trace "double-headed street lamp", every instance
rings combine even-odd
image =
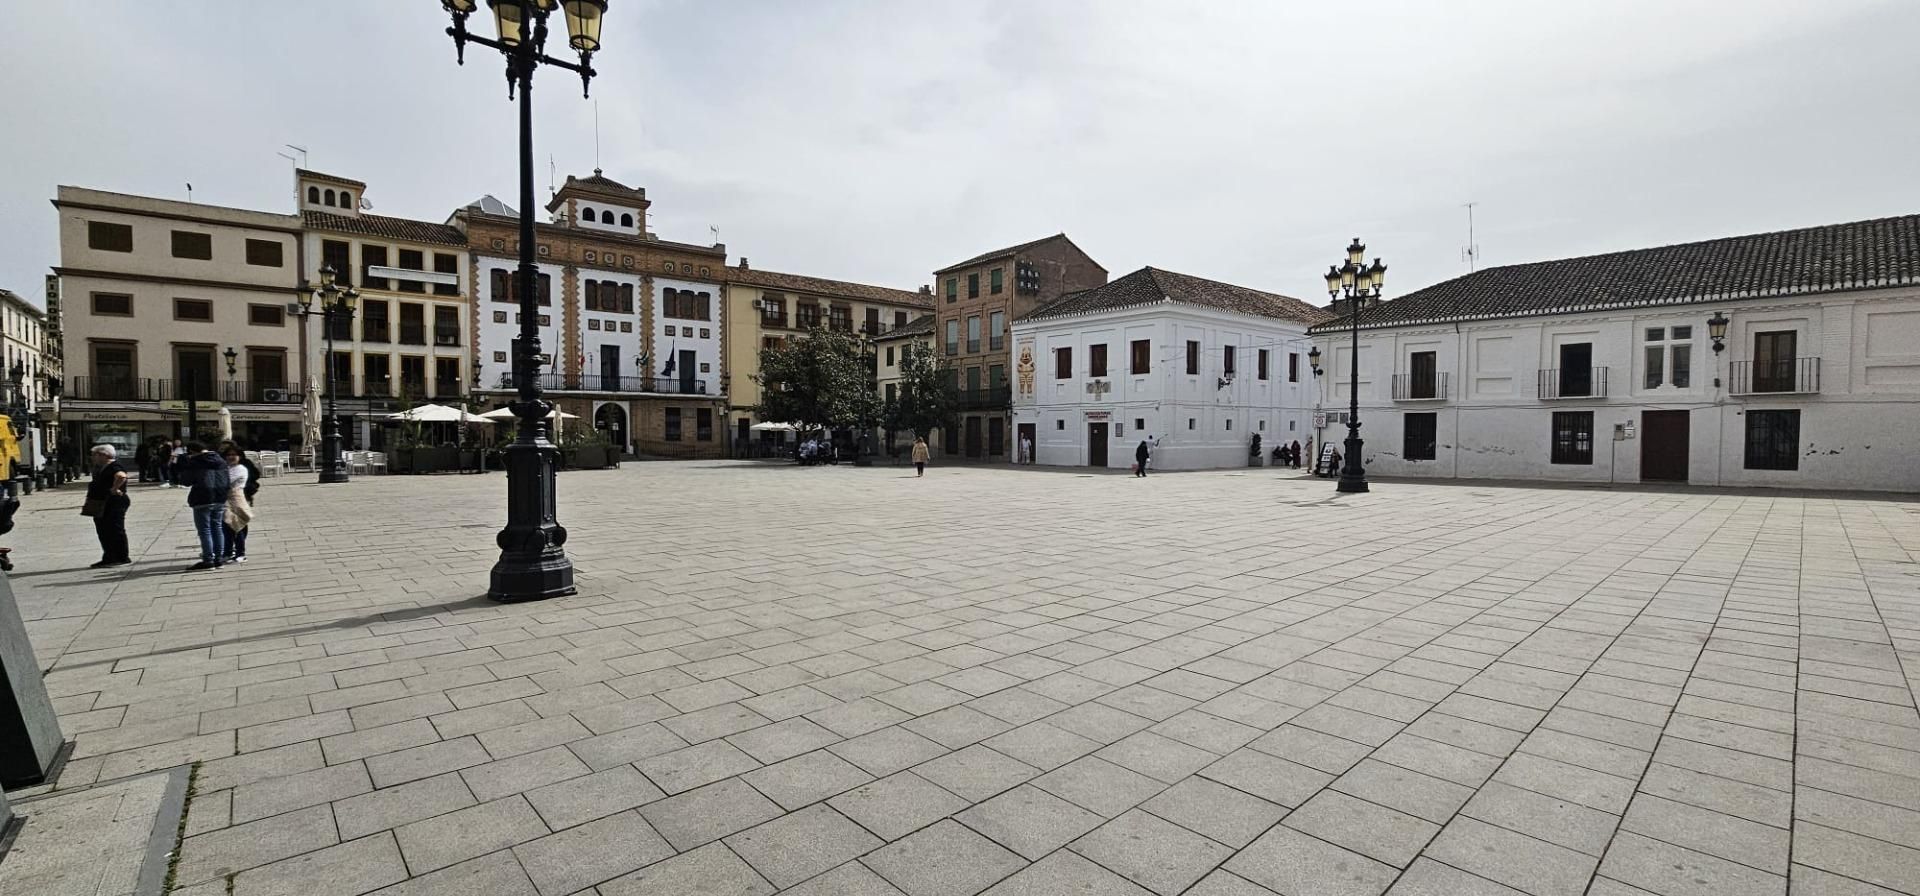
[[[1344,292],[1351,317],[1353,343],[1349,384],[1350,406],[1345,456],[1336,490],[1345,493],[1369,491],[1360,455],[1363,446],[1358,415],[1358,371],[1360,314],[1365,305],[1377,301],[1382,291],[1386,267],[1377,257],[1371,266],[1366,265],[1364,259],[1366,248],[1356,237],[1347,249],[1348,258],[1344,266],[1331,267],[1326,277],[1330,296],[1337,301]]]
[[[322,316],[326,364],[326,388],[327,406],[322,422],[319,482],[324,483],[342,483],[350,481],[349,466],[341,449],[337,415],[336,394],[339,381],[338,372],[334,369],[335,359],[334,344],[336,320],[351,321],[359,292],[350,286],[342,288],[336,281],[337,273],[330,264],[320,268],[320,285],[300,292],[300,316],[305,319],[318,312]],[[321,309],[316,313],[313,306],[317,303]],[[232,374],[232,362],[230,358],[228,371]]]
[[[518,399],[510,406],[517,420],[516,439],[505,451],[508,480],[508,520],[495,540],[502,551],[490,574],[489,598],[500,601],[536,600],[575,593],[573,564],[564,551],[568,531],[557,522],[557,469],[560,453],[548,438],[546,418],[553,406],[543,398],[539,382],[541,346],[537,326],[533,156],[531,95],[533,74],[540,65],[556,66],[580,74],[584,93],[595,73],[590,58],[600,47],[601,26],[608,4],[605,0],[487,0],[496,20],[497,41],[467,32],[466,20],[477,8],[477,0],[441,0],[454,22],[447,32],[455,41],[457,58],[463,65],[465,45],[470,42],[499,50],[505,58],[510,99],[519,90],[519,262],[516,279],[522,329],[513,342],[512,367]],[[578,64],[549,57],[544,52],[550,13],[563,11],[571,48],[579,54]]]

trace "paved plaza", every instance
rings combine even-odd
[[[1268,469],[1133,477],[1000,468],[861,469],[691,461],[562,474],[562,507],[581,594],[540,604],[496,605],[482,598],[505,494],[500,475],[267,480],[247,565],[189,575],[193,539],[183,492],[141,487],[130,520],[135,566],[88,571],[98,554],[76,490],[28,498],[12,538],[15,586],[73,748],[61,791],[198,762],[173,883],[187,896],[838,894],[930,896],[1097,894],[1188,896],[1920,894],[1920,503],[1871,497],[1377,483],[1373,494],[1335,497],[1331,483]]]

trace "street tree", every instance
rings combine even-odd
[[[816,326],[800,338],[790,339],[778,347],[761,349],[759,373],[754,376],[761,387],[762,397],[754,412],[761,420],[794,423],[805,428],[839,429],[857,427],[878,417],[880,404],[874,393],[871,355],[854,334]]]
[[[933,429],[953,426],[960,400],[953,366],[935,352],[932,346],[909,342],[903,349],[899,367],[901,376],[895,401],[889,406],[888,427],[894,430],[907,430],[920,437],[928,437]]]

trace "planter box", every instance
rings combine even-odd
[[[452,447],[416,447],[396,449],[389,454],[388,463],[390,473],[413,473],[420,474],[442,472],[451,472],[459,470],[460,450]]]
[[[606,446],[584,445],[572,449],[566,453],[567,466],[579,469],[602,469],[612,465],[611,452]]]

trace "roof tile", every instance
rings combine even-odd
[[[1329,313],[1310,304],[1290,297],[1150,267],[1146,267],[1098,287],[1066,295],[1024,316],[1022,320],[1046,319],[1111,311],[1168,301],[1240,313],[1313,324],[1329,319]]]
[[[467,239],[459,229],[449,225],[393,217],[365,214],[346,216],[310,210],[302,212],[306,227],[311,229],[385,237],[414,242],[466,247]]]

